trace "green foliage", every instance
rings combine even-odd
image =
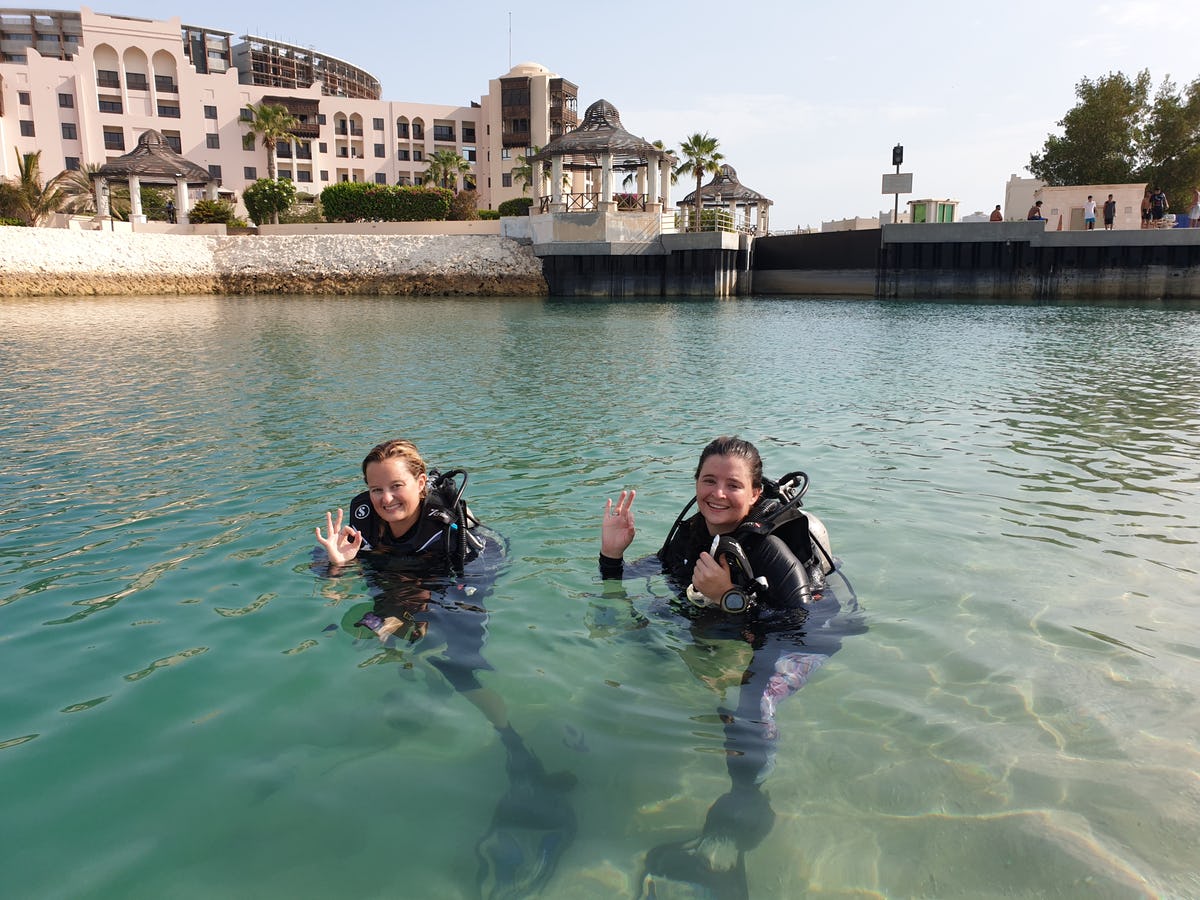
[[[140,194],[143,213],[149,221],[167,221],[166,202],[173,198],[173,193],[170,189],[151,186],[140,187]]]
[[[0,227],[7,226],[25,227],[25,223],[19,219],[10,217],[0,217]]]
[[[430,184],[453,190],[457,189],[459,177],[470,173],[471,165],[459,153],[453,150],[435,150],[428,158],[427,168],[422,177],[422,184]]]
[[[45,218],[58,211],[64,201],[62,191],[56,186],[54,178],[48,185],[43,183],[40,168],[41,151],[22,154],[17,150],[17,177],[0,183],[0,216],[19,219],[23,224],[36,225]]]
[[[391,186],[351,182],[341,182],[329,186],[322,191],[320,199],[327,220],[333,222],[378,221],[438,221],[447,219],[454,193],[444,188],[407,186]]]
[[[481,209],[476,211],[479,219],[491,221],[500,219],[501,213],[497,210],[486,209],[486,210]]]
[[[1200,182],[1200,78],[1180,92],[1168,77],[1150,100],[1151,79],[1147,69],[1132,79],[1118,72],[1093,80],[1084,78],[1076,87],[1077,104],[1057,123],[1063,130],[1061,135],[1048,135],[1041,151],[1030,155],[1029,172],[1054,186],[1144,182],[1162,186],[1177,206],[1190,205],[1191,187]]]
[[[681,144],[680,151],[683,161],[673,173],[674,177],[690,174],[696,178],[696,188],[694,197],[695,205],[695,222],[701,222],[702,198],[700,194],[703,176],[707,174],[718,175],[725,157],[718,151],[719,140],[706,134],[694,133]]]
[[[278,221],[281,214],[290,208],[295,199],[296,193],[293,183],[288,179],[264,179],[257,180],[245,189],[242,199],[252,220],[259,226],[268,220]]]
[[[307,199],[298,199],[285,211],[280,213],[280,222],[286,224],[311,224],[325,221],[322,206],[319,199],[312,195],[306,195]]]
[[[456,193],[452,200],[448,216],[448,220],[457,221],[479,220],[480,216],[477,207],[477,191],[464,190]]]
[[[528,216],[533,202],[532,198],[522,197],[505,201],[500,204],[498,209],[500,216]]]
[[[228,201],[203,199],[196,202],[188,212],[188,217],[191,224],[215,224],[236,225],[242,221],[236,218],[234,205]]]

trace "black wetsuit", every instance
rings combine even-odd
[[[812,558],[799,559],[777,535],[743,537],[741,543],[755,573],[768,576],[769,588],[760,591],[753,606],[745,613],[729,614],[710,607],[699,608],[684,599],[677,607],[693,621],[693,630],[699,637],[744,640],[753,648],[753,656],[742,678],[737,709],[730,715],[724,713],[728,770],[735,788],[751,786],[767,774],[776,735],[773,721],[765,719],[763,701],[774,677],[792,661],[800,660],[804,676],[840,648],[842,637],[866,630],[856,616],[838,615],[847,612],[829,587],[815,592],[813,603],[802,602],[803,568],[813,564]],[[681,594],[692,579],[696,558],[711,547],[712,540],[702,516],[698,514],[683,522],[656,556],[637,561],[627,570],[621,561],[600,557],[600,572],[605,579],[649,575],[661,570]]]
[[[482,600],[494,582],[504,554],[501,538],[468,515],[464,549],[460,544],[463,533],[458,523],[448,528],[442,509],[424,499],[416,524],[401,537],[393,537],[389,526],[374,510],[368,492],[362,492],[351,503],[350,525],[361,532],[365,542],[359,554],[374,597],[374,614],[382,619],[394,617],[405,623],[395,638],[445,645],[443,652],[429,660],[459,693],[480,688],[475,672],[492,668],[481,653],[486,638],[487,612]],[[455,573],[455,559],[467,563],[461,573]]]

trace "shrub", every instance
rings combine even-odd
[[[297,195],[293,184],[289,179],[278,179],[260,178],[246,188],[243,194],[243,201],[252,220],[258,225],[270,221],[275,214],[281,214],[291,207]]]
[[[196,202],[187,213],[191,224],[215,224],[236,225],[240,220],[236,218],[234,205],[228,201],[203,199]]]
[[[445,220],[450,210],[453,192],[444,188],[408,186],[391,186],[350,182],[343,182],[326,187],[321,194],[321,203],[327,220],[344,222],[367,221],[414,221]]]
[[[511,199],[503,202],[499,206],[498,211],[501,216],[528,216],[530,208],[533,202],[532,198],[525,197]]]
[[[167,221],[166,203],[173,196],[173,192],[167,188],[146,186],[140,188],[140,195],[143,213],[149,221]]]
[[[448,219],[454,221],[478,220],[480,218],[477,207],[477,192],[472,190],[463,190],[456,193],[451,202]]]
[[[478,217],[482,220],[499,220],[501,216],[499,210],[494,210],[489,209],[485,210],[477,210]]]
[[[306,224],[319,223],[324,221],[322,206],[319,199],[313,195],[305,195],[308,199],[303,199],[297,194],[297,200],[284,212],[280,212],[280,224]]]
[[[12,226],[23,227],[26,223],[16,218],[4,217],[0,217],[0,226]]]

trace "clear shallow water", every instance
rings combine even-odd
[[[661,616],[662,581],[626,583],[636,606],[656,622],[647,630],[603,597],[595,574],[598,513],[623,485],[639,488],[638,555],[652,552],[688,495],[696,451],[716,433],[735,431],[757,442],[772,474],[803,467],[814,481],[807,505],[823,517],[868,614],[869,633],[853,637],[780,712],[781,743],[769,789],[777,826],[749,858],[751,896],[1121,897],[1198,895],[1200,626],[1195,613],[1200,534],[1200,314],[1162,309],[891,304],[763,299],[716,303],[175,298],[0,301],[0,666],[0,790],[4,794],[3,894],[16,897],[471,897],[474,851],[505,784],[501,746],[477,710],[444,690],[421,657],[387,658],[334,626],[367,596],[361,579],[320,580],[310,569],[313,530],[324,510],[350,500],[364,450],[390,435],[412,437],[436,465],[470,468],[472,508],[511,541],[511,565],[490,599],[489,684],[548,768],[573,771],[580,831],[545,895],[575,899],[627,895],[648,846],[693,835],[728,781],[720,751],[720,673],[739,671],[736,647],[700,655],[682,626]]]

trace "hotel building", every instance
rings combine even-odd
[[[265,102],[285,106],[298,121],[291,139],[277,145],[279,177],[292,179],[298,190],[318,193],[329,184],[345,181],[391,184],[419,184],[429,156],[437,150],[454,150],[471,164],[466,185],[478,191],[478,207],[486,210],[525,193],[511,173],[522,155],[577,125],[577,86],[536,64],[526,63],[489,82],[487,93],[465,107],[383,100],[381,83],[365,69],[315,50],[268,39],[183,23],[179,18],[162,21],[78,11],[0,8],[0,178],[16,177],[17,154],[41,150],[41,170],[47,178],[64,169],[102,165],[133,149],[145,130],[159,130],[173,149],[210,172],[224,195],[238,199],[246,186],[267,174],[267,152],[248,130],[249,106]]]

